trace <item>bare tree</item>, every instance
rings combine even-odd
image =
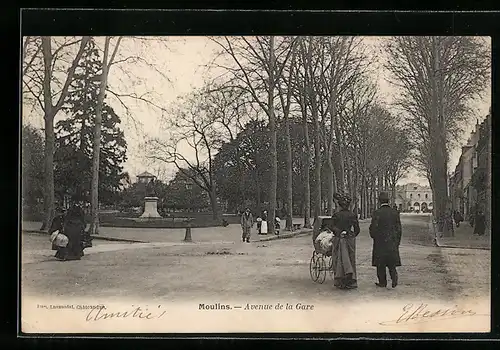
[[[254,101],[267,115],[269,122],[271,165],[271,176],[272,180],[269,192],[269,215],[272,220],[276,215],[277,169],[276,132],[275,96],[277,81],[282,75],[286,64],[291,56],[293,41],[282,38],[278,40],[274,37],[234,37],[212,38],[213,42],[222,50],[221,57],[226,59],[226,62],[219,62],[215,65],[220,69],[223,69],[231,78],[251,95]],[[274,234],[274,225],[270,225],[270,233]]]
[[[201,91],[196,91],[182,99],[171,111],[171,118],[166,120],[165,129],[171,132],[165,132],[167,138],[150,138],[146,145],[149,151],[147,158],[151,160],[175,165],[177,169],[190,179],[208,194],[212,208],[213,218],[217,219],[219,215],[217,200],[213,161],[214,156],[225,137],[221,132],[221,126],[210,112],[214,110],[214,106],[209,106],[212,101]],[[188,157],[187,153],[193,153],[192,157]]]
[[[243,89],[231,85],[231,82],[214,82],[206,84],[202,92],[207,102],[205,105],[207,117],[210,118],[215,125],[214,127],[220,127],[222,131],[220,134],[220,143],[216,147],[221,147],[223,142],[236,143],[236,161],[237,170],[240,181],[239,182],[237,198],[239,199],[239,206],[242,206],[246,202],[243,178],[243,167],[240,146],[239,142],[236,142],[238,133],[242,131],[246,123],[254,118],[254,108],[251,96]]]
[[[112,50],[110,50],[111,40],[111,36],[105,36],[104,49],[102,67],[102,72],[100,76],[100,85],[96,109],[95,123],[93,145],[92,170],[91,195],[91,222],[89,230],[91,234],[97,234],[99,229],[99,198],[98,194],[99,182],[99,161],[101,146],[102,111],[108,80],[109,71],[119,49],[122,37],[118,37]],[[109,55],[111,51],[111,57]]]
[[[328,205],[329,215],[333,214],[333,194],[335,190],[345,192],[346,188],[346,141],[344,138],[344,132],[346,128],[341,117],[342,112],[346,107],[348,93],[349,89],[353,86],[361,79],[366,79],[365,71],[369,63],[364,54],[361,38],[343,36],[327,38],[325,44],[328,54],[327,65],[322,76],[328,104],[327,108],[329,119],[325,126],[325,149],[328,168],[328,173],[332,175],[336,174],[335,179],[332,177],[327,181],[328,191]],[[336,160],[337,166],[334,168],[333,159]]]
[[[371,128],[368,123],[369,118],[373,116],[372,112],[372,108],[375,102],[375,85],[367,77],[350,86],[346,92],[347,100],[344,109],[340,112],[341,116],[344,134],[343,139],[347,142],[346,146],[351,150],[351,163],[347,165],[350,166],[353,178],[352,182],[352,193],[354,201],[354,208],[357,213],[361,203],[361,218],[368,217],[366,192],[367,188],[367,164],[368,160],[367,156],[369,148],[373,146],[371,138],[372,137]],[[359,197],[360,203],[357,202]]]
[[[391,190],[391,204],[394,205],[396,197],[396,187],[397,183],[407,172],[412,165],[411,159],[412,147],[406,130],[396,127],[392,127],[384,136],[384,140],[390,140],[390,142],[384,142],[386,164],[385,171],[387,183]]]
[[[292,149],[290,131],[290,112],[292,100],[292,96],[295,76],[296,64],[297,63],[296,56],[297,43],[296,39],[290,51],[292,51],[290,63],[284,71],[283,75],[281,76],[276,85],[279,93],[279,98],[283,115],[285,131],[286,152],[287,172],[286,199],[287,206],[286,207],[287,212],[286,219],[286,230],[292,231],[293,227],[293,183],[292,160]]]
[[[318,92],[318,72],[320,72],[319,55],[314,54],[318,52],[318,48],[313,37],[307,37],[306,40],[302,37],[299,43],[301,60],[304,70],[304,84],[302,93],[304,94],[302,111],[307,114],[307,110],[306,106],[308,106],[311,112],[314,140],[313,139],[314,148],[315,170],[315,184],[314,215],[315,220],[321,213],[321,170],[322,166],[321,151],[321,140],[320,136],[321,132],[320,128]]]
[[[53,170],[55,137],[54,132],[54,119],[63,106],[73,79],[75,70],[86,45],[90,38],[86,37],[79,38],[67,37],[54,39],[50,36],[26,38],[23,47],[23,91],[29,94],[38,105],[43,112],[45,139],[45,153],[44,200],[45,214],[41,229],[48,230],[54,215],[55,196],[54,191],[54,174]],[[73,47],[78,46],[76,53]],[[30,45],[33,46],[30,51]]]
[[[481,38],[455,37],[397,37],[389,39],[385,46],[389,56],[387,67],[394,77],[393,82],[400,90],[398,105],[405,112],[408,122],[414,126],[416,145],[423,145],[416,148],[421,155],[418,159],[423,161],[423,167],[427,169],[433,191],[435,216],[438,224],[438,230],[445,235],[449,234],[445,220],[448,201],[447,186],[447,168],[449,143],[453,141],[461,131],[471,112],[470,101],[481,96],[488,83],[490,60],[489,52]]]
[[[31,103],[31,112],[39,107],[43,113],[45,122],[46,144],[46,166],[47,170],[46,183],[46,217],[42,226],[46,228],[52,218],[54,204],[53,165],[54,137],[53,122],[54,118],[64,105],[75,71],[84,49],[91,37],[26,37],[23,42],[23,107],[27,108]],[[136,102],[164,113],[165,109],[156,100],[151,92],[141,93],[130,91],[126,85],[127,79],[134,88],[145,79],[132,72],[136,66],[146,67],[154,70],[157,75],[166,78],[165,72],[146,59],[144,55],[137,51],[141,43],[150,50],[153,45],[160,45],[165,48],[165,39],[153,37],[127,37],[127,41],[133,45],[120,54],[118,48],[124,45],[116,45],[107,69],[112,65],[119,69],[123,78],[119,84],[110,84],[107,73],[100,76],[106,78],[105,91],[111,94],[113,104],[121,106],[137,127],[137,123],[130,108],[131,102]],[[51,101],[57,99],[56,104]],[[100,96],[104,99],[104,95]]]
[[[310,219],[311,213],[311,193],[310,189],[311,145],[309,134],[308,102],[307,93],[307,86],[308,82],[306,79],[307,72],[304,67],[304,60],[307,55],[305,52],[306,49],[303,42],[304,38],[300,37],[297,40],[297,44],[299,52],[293,78],[293,93],[292,95],[296,103],[299,105],[302,118],[302,122],[304,133],[304,150],[302,158],[303,169],[304,201],[304,228],[311,228],[311,223]]]

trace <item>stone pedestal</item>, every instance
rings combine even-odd
[[[145,197],[144,200],[145,200],[144,213],[139,217],[144,218],[161,218],[160,214],[158,212],[157,207],[158,197]]]

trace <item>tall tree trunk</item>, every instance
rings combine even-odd
[[[237,165],[237,169],[239,181],[238,187],[237,200],[237,207],[241,207],[246,204],[245,203],[246,199],[244,193],[243,185],[244,185],[243,177],[243,173],[241,165],[240,154],[240,149],[239,144],[237,144],[236,149]],[[245,208],[240,208],[243,209]]]
[[[92,234],[99,234],[99,171],[100,159],[101,139],[102,117],[102,111],[107,84],[108,70],[108,62],[109,44],[110,38],[106,36],[105,41],[104,53],[101,77],[99,94],[96,109],[95,125],[93,143],[92,175],[91,194],[91,215],[92,219],[89,232]]]
[[[286,229],[290,231],[292,230],[293,208],[293,183],[292,160],[292,150],[290,132],[290,124],[288,112],[285,115],[285,134],[287,154],[287,210],[286,225]]]
[[[305,150],[303,154],[304,159],[303,163],[304,181],[304,228],[311,228],[311,222],[310,218],[311,212],[311,203],[310,180],[310,144],[308,123],[307,118],[307,114],[305,106],[303,108],[303,120],[304,140]]]
[[[262,213],[262,203],[260,182],[258,177],[256,177],[256,190],[257,210],[257,214],[259,217]]]
[[[363,181],[362,193],[363,195],[363,218],[365,219],[369,217],[368,214],[368,210],[369,202],[368,193],[367,182],[366,177]]]
[[[331,155],[331,153],[329,157],[327,154],[327,167],[328,169],[326,182],[327,180],[327,205],[328,215],[333,215],[334,209],[334,202],[333,195],[334,197],[335,175],[335,171]]]
[[[370,216],[371,216],[373,212],[377,207],[377,193],[376,182],[376,178],[374,175],[371,180],[371,203]]]
[[[357,154],[355,154],[354,157],[354,179],[353,188],[354,188],[353,192],[355,196],[354,208],[357,215],[359,215],[359,172],[358,167]]]
[[[335,135],[337,142],[337,154],[336,158],[338,161],[338,175],[336,179],[337,187],[338,192],[346,192],[345,183],[345,176],[344,153],[345,155],[343,143],[338,123],[338,117],[335,117]]]
[[[44,113],[45,135],[45,148],[44,161],[45,169],[44,180],[45,184],[44,189],[44,199],[45,215],[41,230],[48,230],[51,224],[54,214],[55,197],[54,192],[54,173],[53,168],[55,139],[54,130],[54,120],[55,112],[52,106],[51,84],[52,76],[51,71],[52,62],[51,39],[50,37],[42,37],[42,48],[44,64],[43,94],[45,110]]]
[[[317,106],[313,106],[314,130],[314,138],[315,160],[315,187],[316,185],[315,194],[316,194],[315,201],[314,216],[316,220],[321,214],[322,199],[321,188],[321,171],[322,165],[321,154],[320,135],[320,131],[318,115],[314,110]],[[313,95],[313,100],[315,98]]]
[[[213,220],[217,220],[219,215],[218,216],[219,210],[217,201],[216,190],[215,186],[212,186],[209,196],[212,210],[212,216]]]
[[[268,109],[270,136],[270,144],[271,166],[270,172],[271,176],[271,184],[269,194],[269,219],[271,223],[269,226],[270,235],[275,233],[274,219],[276,216],[277,181],[277,155],[276,122],[274,107],[274,91],[275,87],[274,66],[274,62],[275,58],[274,53],[274,37],[270,35],[269,58],[270,62],[269,73]]]
[[[433,71],[434,73],[431,79],[432,92],[432,121],[435,126],[430,128],[431,132],[430,138],[431,148],[431,174],[434,191],[433,195],[436,212],[436,217],[438,225],[438,229],[445,236],[450,236],[452,232],[446,224],[447,206],[448,202],[447,185],[447,170],[446,161],[447,157],[446,142],[443,108],[443,101],[441,89],[441,84],[440,63],[438,42],[436,38],[432,38],[433,54],[432,52]]]
[[[348,166],[345,172],[346,176],[347,188],[349,192],[349,195],[352,199],[352,201],[351,205],[353,206],[354,205],[355,197],[355,192],[353,188],[353,185],[350,166]]]
[[[44,163],[45,167],[44,180],[45,184],[44,189],[44,201],[45,215],[41,230],[48,230],[54,217],[55,205],[54,182],[54,173],[53,169],[54,159],[54,152],[55,142],[54,127],[53,123],[54,119],[49,110],[49,113],[46,112],[44,117],[45,133],[45,144]]]

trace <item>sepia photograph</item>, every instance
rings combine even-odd
[[[477,36],[22,36],[21,48],[20,243],[20,330],[23,334],[184,333],[482,333],[491,332],[491,37]]]

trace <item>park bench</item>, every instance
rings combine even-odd
[[[292,229],[295,230],[299,230],[302,226],[302,224],[292,224]]]

